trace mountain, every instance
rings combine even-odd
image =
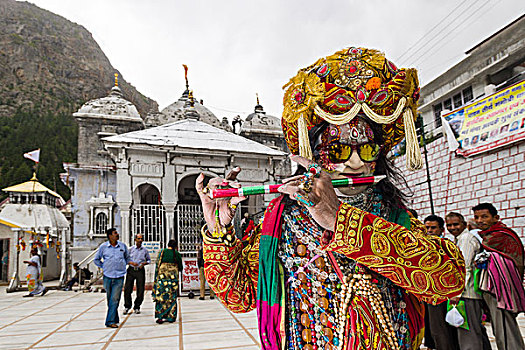
[[[31,163],[22,157],[23,153],[38,148],[42,149],[38,176],[40,181],[50,188],[55,188],[65,199],[69,197],[68,189],[60,182],[58,174],[63,171],[61,162],[72,162],[76,161],[77,133],[76,124],[72,115],[86,101],[107,95],[114,82],[115,69],[91,35],[85,28],[62,17],[29,3],[10,0],[0,0],[0,189],[18,182],[27,181],[31,175]],[[148,113],[158,111],[158,103],[143,95],[119,75],[119,85],[126,99],[134,103],[143,117]]]

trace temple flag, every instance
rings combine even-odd
[[[33,161],[36,163],[39,163],[40,149],[39,149],[26,153],[23,155],[24,157]]]

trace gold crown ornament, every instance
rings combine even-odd
[[[384,56],[382,52],[372,49],[351,47],[337,52],[330,56],[320,59],[312,65],[301,70],[282,88],[286,90],[283,99],[284,107],[282,121],[283,134],[291,152],[313,160],[313,158],[307,131],[324,120],[332,124],[341,125],[349,122],[361,113],[382,126],[385,137],[384,150],[389,151],[405,137],[407,145],[406,150],[408,170],[421,169],[422,160],[414,122],[417,117],[417,102],[419,98],[417,71],[413,69],[398,68]]]

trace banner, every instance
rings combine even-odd
[[[183,257],[182,260],[183,264],[182,279],[182,291],[200,290],[200,282],[198,265],[196,257]]]
[[[498,148],[525,139],[525,80],[508,88],[465,106],[443,116],[450,125],[456,136],[460,146],[456,153],[465,156],[470,156]]]
[[[143,246],[147,249],[151,259],[154,260],[156,260],[161,250],[161,242],[159,241],[146,241],[148,242],[143,242],[142,245]]]

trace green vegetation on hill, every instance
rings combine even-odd
[[[62,195],[66,200],[70,198],[69,189],[59,180],[59,174],[63,172],[62,162],[76,162],[78,128],[73,115],[85,101],[107,96],[114,83],[114,73],[119,71],[110,62],[88,30],[62,17],[27,2],[11,0],[0,0],[0,189],[29,180],[32,174],[33,162],[22,157],[24,153],[40,148],[41,154],[37,175],[40,182]],[[141,115],[158,111],[158,103],[144,96],[120,75],[119,84],[124,96],[136,106]],[[0,200],[7,196],[0,190]]]
[[[70,113],[59,113],[32,111],[23,111],[19,109],[13,117],[0,118],[0,189],[29,180],[32,175],[34,162],[23,157],[24,153],[40,148],[40,163],[38,167],[37,176],[40,182],[49,188],[55,190],[67,201],[70,197],[70,190],[60,181],[59,174],[64,172],[62,162],[76,162],[77,152],[77,144],[78,126]],[[5,198],[6,194],[2,191],[0,198]]]

